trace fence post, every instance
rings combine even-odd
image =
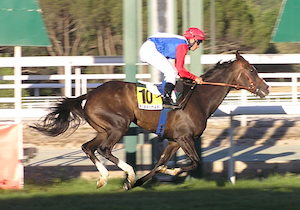
[[[229,152],[228,169],[228,177],[229,181],[233,184],[235,184],[236,179],[235,174],[235,167],[234,152],[235,148],[233,147],[235,146],[234,141],[234,128],[233,115],[231,111],[230,113],[230,122],[229,139],[230,143],[229,148]]]
[[[188,7],[189,9],[189,22],[188,27],[198,27],[203,30],[203,16],[204,12],[203,7],[203,0],[190,0],[188,1],[189,5]],[[203,45],[200,45],[200,48],[196,51],[192,53],[191,53],[190,57],[191,59],[190,64],[190,68],[191,72],[198,76],[202,74],[203,72],[203,66],[201,62],[201,56],[203,53]],[[200,163],[196,170],[195,171],[191,173],[191,176],[196,178],[200,178],[202,175],[202,170],[201,166],[203,165],[202,159],[201,142],[201,137],[198,138],[200,139],[195,139],[195,148],[200,159]]]
[[[297,102],[298,98],[297,96],[298,88],[298,83],[297,85],[298,81],[298,78],[295,76],[293,76],[292,79],[292,102]]]
[[[87,78],[82,78],[81,81],[81,94],[86,94],[87,92]]]
[[[76,68],[75,69],[75,76],[76,74],[75,83],[75,96],[77,97],[81,95],[81,81],[80,77],[81,73],[81,69],[82,68],[78,67]]]
[[[137,59],[137,20],[137,11],[141,11],[136,8],[138,7],[137,0],[123,0],[123,17],[124,23],[123,21],[124,44],[124,57],[125,65],[126,81],[131,82],[136,82],[136,78],[137,66],[136,67]],[[126,162],[135,168],[136,164],[136,148],[138,139],[137,134],[132,136],[124,136],[124,140],[126,155]],[[130,129],[136,128],[136,125],[130,125]]]
[[[247,91],[243,89],[241,91],[241,104],[243,105],[247,105]],[[242,126],[246,126],[247,124],[247,115],[243,115],[240,117],[241,125]]]
[[[67,97],[71,97],[72,95],[72,83],[71,79],[72,71],[72,66],[70,64],[66,64],[64,67],[65,75],[65,96]]]
[[[14,82],[15,86],[14,88],[15,106],[15,111],[17,112],[17,116],[15,120],[17,122],[21,122],[21,118],[22,100],[22,67],[20,63],[20,59],[22,55],[22,50],[21,46],[15,46],[14,49],[14,55],[17,60],[14,67]]]

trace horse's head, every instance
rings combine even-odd
[[[246,87],[246,89],[252,93],[257,95],[262,98],[269,94],[269,87],[263,79],[259,77],[258,73],[255,67],[249,64],[249,62],[242,57],[237,50],[236,55],[235,68],[237,72],[236,71],[236,76],[234,80],[234,83],[240,86],[242,86]]]

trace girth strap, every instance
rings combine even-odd
[[[188,101],[191,96],[193,91],[195,88],[197,84],[195,83],[193,83],[190,89],[187,94],[179,104],[178,107],[179,105],[180,109],[184,109]]]
[[[168,113],[173,109],[170,108],[165,108],[161,110],[160,115],[160,116],[157,128],[155,133],[160,137],[162,137],[164,134],[164,132],[166,125]]]

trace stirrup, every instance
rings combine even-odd
[[[182,107],[172,101],[172,99],[168,97],[165,98],[163,98],[163,106],[164,108],[179,109]]]
[[[180,109],[183,108],[179,105],[175,104],[163,104],[163,108],[167,108],[176,109]]]

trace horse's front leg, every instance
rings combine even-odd
[[[176,152],[180,147],[176,142],[174,142],[170,141],[165,149],[161,155],[159,160],[154,167],[149,173],[142,177],[138,179],[135,183],[133,187],[141,186],[142,185],[147,181],[151,179],[155,174],[161,172],[161,173],[165,173],[168,171],[170,174],[171,169],[167,169],[166,165],[165,167],[166,162],[170,160],[170,159]]]

